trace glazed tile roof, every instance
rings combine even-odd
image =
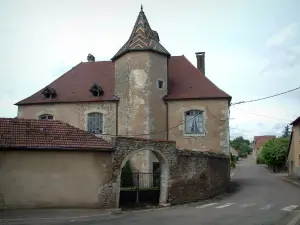
[[[98,150],[103,151],[112,150],[113,146],[101,138],[99,138],[94,135],[74,127],[66,123],[55,120],[36,120],[28,119],[6,118],[0,118],[0,149],[5,148],[12,149],[16,148],[25,149],[47,149],[88,150]]]
[[[144,12],[142,6],[139,14],[131,34],[128,40],[114,56],[111,60],[115,60],[120,57],[124,54],[131,51],[143,51],[147,50],[152,51],[168,56],[170,56],[170,54],[160,43],[159,36],[157,32],[152,30]]]

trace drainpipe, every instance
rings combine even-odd
[[[118,101],[116,101],[116,136],[118,136]]]
[[[165,101],[166,109],[166,140],[169,140],[168,129],[169,126],[167,125],[169,124],[168,121],[168,103],[169,102]]]

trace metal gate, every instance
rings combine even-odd
[[[160,186],[160,172],[137,172],[122,172],[121,177],[120,202],[119,203],[120,207],[129,207],[147,205],[159,204]]]

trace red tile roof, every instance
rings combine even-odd
[[[254,145],[255,149],[259,149],[263,144],[269,140],[273,139],[271,138],[276,138],[276,136],[275,135],[271,136],[273,135],[268,135],[264,136],[254,136]]]
[[[55,89],[57,96],[54,98],[47,99],[42,94],[42,89],[29,97],[15,104],[18,105],[53,103],[80,102],[85,102],[108,101],[118,100],[118,96],[114,96],[115,72],[114,62],[106,61],[100,62],[87,62],[79,64],[53,82],[48,86]],[[205,76],[192,64],[183,56],[174,56],[169,59],[169,95],[164,97],[165,100],[203,99],[221,98],[232,99],[229,95],[220,89]],[[104,94],[99,97],[93,97],[89,90],[95,82],[102,87]]]
[[[203,99],[220,98],[224,98],[231,99],[231,96],[230,96],[219,88],[205,76],[184,56],[175,56],[170,58],[169,63],[169,84],[170,92],[168,96],[163,98],[167,100],[184,99]]]
[[[15,104],[17,105],[32,104],[54,103],[75,102],[89,102],[104,101],[119,100],[114,95],[114,63],[110,61],[103,61],[99,62],[89,62],[81,63],[74,67],[63,75],[47,86],[55,89],[57,96],[54,98],[45,98],[42,94],[43,89],[37,92],[31,96]],[[89,90],[90,89],[94,83],[99,84],[105,93],[101,96],[95,98]]]
[[[54,149],[85,150],[112,150],[113,146],[101,138],[99,138],[94,135],[74,127],[68,124],[55,120],[35,120],[27,119],[5,118],[0,118],[0,148],[6,148],[11,149],[15,148],[42,149]]]

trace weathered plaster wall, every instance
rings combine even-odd
[[[24,105],[18,107],[18,118],[33,119],[38,119],[40,115],[45,114],[52,114],[55,120],[59,120],[67,123],[73,126],[83,130],[87,130],[87,116],[89,113],[98,112],[103,114],[103,134],[116,134],[116,102],[102,102],[100,103],[80,103],[58,104],[30,105],[28,106]],[[101,136],[106,139],[109,139],[110,137],[106,135]]]
[[[169,130],[169,140],[175,140],[178,148],[183,149],[193,149],[197,150],[206,151],[221,152],[227,154],[229,153],[229,121],[228,119],[229,115],[228,100],[186,100],[184,101],[168,101],[169,123],[168,127],[173,127],[179,124],[183,124],[178,127]],[[184,113],[189,110],[194,110],[204,110],[204,135],[196,136],[191,136],[185,135]]]
[[[134,52],[126,54],[115,62],[115,95],[120,98],[118,114],[118,125],[119,135],[131,135],[150,134],[141,137],[152,139],[166,139],[166,131],[158,133],[154,133],[166,129],[166,106],[162,99],[163,96],[167,94],[167,58],[158,54],[149,52]],[[139,170],[148,171],[152,171],[152,162],[157,161],[151,152],[146,151],[132,157],[131,163],[135,169]],[[163,88],[158,88],[158,80],[163,81]]]
[[[4,195],[0,199],[5,203],[5,208],[27,208],[48,207],[85,208],[83,207],[100,208],[105,206],[106,197],[113,189],[109,184],[112,174],[111,152],[105,152],[44,151],[17,151],[11,150],[9,151],[0,151],[2,159],[0,170],[0,189]]]
[[[295,124],[292,129],[293,133],[292,141],[288,158],[289,164],[289,172],[291,175],[300,177],[300,163],[299,159],[300,149],[300,129],[299,124]]]
[[[167,92],[167,58],[154,53],[142,52],[133,52],[125,55],[115,62],[115,95],[120,98],[119,111],[119,135],[132,135],[152,133],[166,129],[166,108],[162,98]],[[166,132],[160,132],[160,133],[142,136],[145,138],[166,139]],[[157,82],[159,79],[165,82],[162,89],[157,87]]]

